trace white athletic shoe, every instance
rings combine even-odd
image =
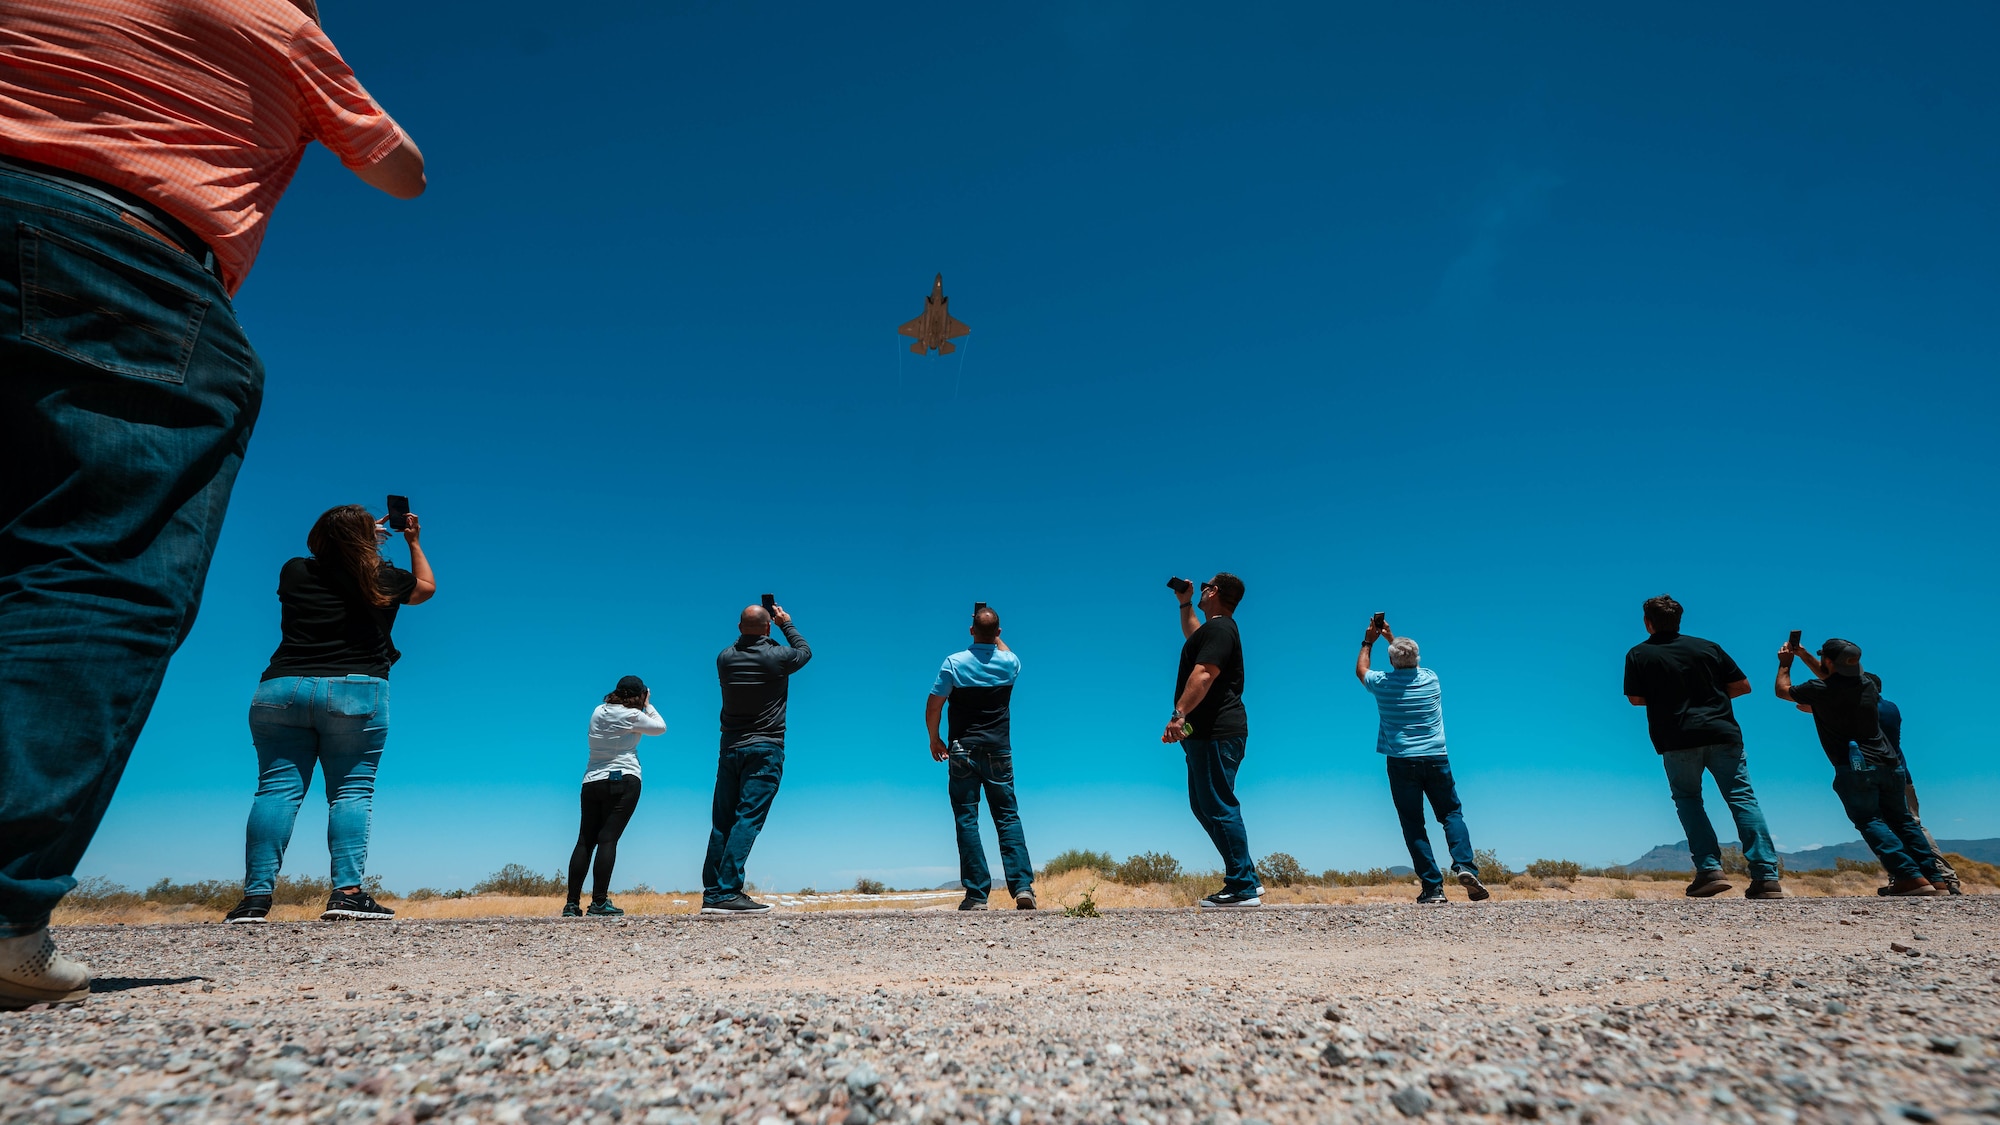
[[[80,1002],[89,996],[91,975],[87,965],[61,956],[46,927],[29,935],[0,939],[0,1009],[17,1009],[40,1003]]]

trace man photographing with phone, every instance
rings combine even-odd
[[[789,676],[805,666],[812,652],[786,612],[767,593],[764,604],[748,606],[739,615],[739,638],[717,656],[717,668],[722,698],[720,755],[712,803],[712,829],[703,867],[704,894],[701,913],[748,914],[768,912],[771,908],[742,893],[748,856],[763,826],[782,779]],[[781,646],[768,635],[774,622],[789,643]]]
[[[1247,745],[1247,715],[1241,698],[1245,680],[1242,644],[1233,614],[1245,591],[1244,583],[1234,574],[1219,572],[1195,592],[1195,584],[1176,577],[1167,582],[1180,604],[1180,624],[1184,637],[1174,694],[1175,703],[1161,741],[1180,744],[1185,755],[1191,810],[1222,856],[1225,879],[1223,890],[1199,900],[1201,908],[1244,908],[1260,906],[1262,894],[1234,784]],[[1206,621],[1198,620],[1195,609],[1197,602]]]

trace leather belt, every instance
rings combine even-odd
[[[138,200],[129,193],[83,176],[11,157],[0,156],[0,168],[33,178],[92,197],[119,210],[121,220],[195,260],[203,270],[221,280],[214,251],[181,222]]]

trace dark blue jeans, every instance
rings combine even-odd
[[[1259,887],[1258,880],[1239,803],[1234,792],[1234,781],[1247,747],[1245,738],[1216,740],[1188,738],[1181,742],[1186,757],[1190,808],[1218,850],[1224,864],[1225,893],[1247,893]]]
[[[968,898],[985,901],[991,891],[991,876],[979,831],[979,808],[982,789],[986,796],[997,835],[1002,864],[1010,894],[1017,895],[1032,892],[1033,868],[1018,815],[1010,750],[992,750],[978,747],[962,748],[955,742],[949,759],[949,796],[955,818],[962,884]]]
[[[712,804],[712,829],[703,867],[704,903],[715,904],[742,893],[746,861],[781,784],[785,751],[781,744],[760,742],[721,751]]]
[[[1454,871],[1478,869],[1446,755],[1416,757],[1387,757],[1387,773],[1392,797],[1415,871],[1425,892],[1442,888],[1443,877],[1435,860],[1424,819],[1423,801],[1428,798],[1432,811],[1443,828]]]
[[[1867,766],[1864,762],[1861,767],[1836,767],[1833,787],[1847,815],[1893,880],[1925,879],[1941,862],[1927,840],[1923,828],[1909,812],[1906,797],[1910,777],[1902,767]]]
[[[176,649],[191,630],[229,497],[261,402],[264,373],[219,282],[187,256],[121,221],[121,208],[0,167],[0,936],[34,932],[74,884],[73,872],[101,821]]]

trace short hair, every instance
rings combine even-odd
[[[1000,633],[1000,618],[996,611],[990,608],[980,608],[973,616],[972,628],[976,640],[983,642],[991,642],[997,639]]]
[[[1411,637],[1400,636],[1393,639],[1388,646],[1388,653],[1391,665],[1399,669],[1417,668],[1419,661],[1419,646]]]
[[[739,618],[739,632],[744,635],[766,632],[772,622],[771,614],[760,605],[753,605],[745,608]]]
[[[1683,606],[1669,595],[1663,594],[1646,600],[1643,604],[1644,619],[1653,624],[1656,630],[1678,632],[1683,613]]]
[[[1233,610],[1240,602],[1245,592],[1245,585],[1239,577],[1227,572],[1217,572],[1211,582],[1217,589],[1218,595],[1225,606]]]

